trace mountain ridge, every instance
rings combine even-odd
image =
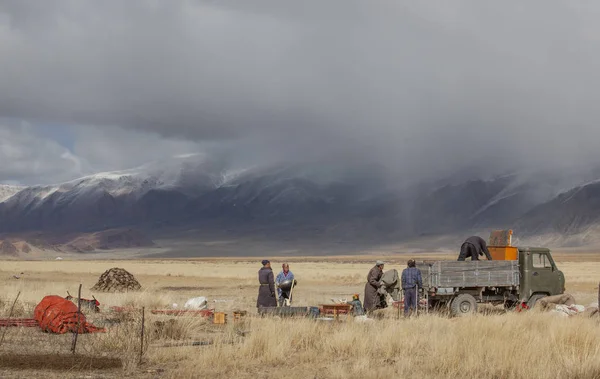
[[[11,197],[20,191],[26,188],[26,187],[21,186],[9,185],[0,184],[0,202],[3,202]]]
[[[524,236],[548,233],[568,235],[581,232],[600,223],[600,218],[585,210],[588,205],[600,212],[600,181],[578,181],[558,174],[553,175],[510,173],[484,179],[475,178],[459,181],[452,177],[432,183],[408,186],[391,178],[383,166],[368,163],[347,165],[316,164],[275,165],[242,167],[233,165],[228,160],[202,155],[188,155],[127,170],[94,174],[60,184],[10,188],[0,203],[0,233],[18,233],[35,231],[92,233],[113,228],[137,228],[145,230],[160,230],[166,228],[196,228],[237,231],[241,233],[260,233],[273,236],[297,234],[298,238],[309,237],[315,233],[327,238],[367,241],[392,241],[427,235],[462,233],[475,229],[504,228],[515,229]],[[572,187],[561,193],[569,181]]]

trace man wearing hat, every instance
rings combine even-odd
[[[259,283],[260,283],[258,296],[257,303],[257,308],[266,307],[276,307],[277,303],[274,280],[274,275],[271,266],[270,261],[265,259],[262,262],[263,267],[259,270],[258,275]]]
[[[407,268],[403,270],[401,277],[402,287],[404,291],[404,313],[406,317],[408,315],[411,308],[416,310],[418,305],[418,288],[422,288],[422,276],[420,270],[416,266],[416,262],[411,258],[407,263]]]
[[[379,296],[378,290],[381,285],[380,281],[383,274],[384,262],[380,260],[378,260],[373,268],[369,272],[367,278],[367,282],[365,286],[364,307],[365,311],[369,312],[373,310],[383,308],[382,300],[380,294]]]

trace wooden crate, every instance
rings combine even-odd
[[[238,322],[242,320],[243,320],[243,318],[247,316],[247,311],[234,311],[233,314],[233,318],[234,322]]]
[[[497,261],[501,260],[504,261],[518,260],[518,248],[510,246],[489,246],[488,249],[489,250],[493,260]]]
[[[320,311],[321,315],[333,315],[337,319],[339,315],[346,315],[350,316],[351,314],[352,305],[348,304],[321,304],[320,306],[321,310]]]
[[[227,316],[226,313],[222,312],[215,312],[214,315],[213,320],[213,324],[226,324],[227,320]]]

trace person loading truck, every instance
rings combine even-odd
[[[485,254],[488,260],[492,260],[492,257],[487,247],[487,245],[484,239],[478,236],[471,236],[465,240],[461,247],[461,251],[457,260],[460,261],[464,261],[470,256],[472,261],[479,260],[479,256],[483,256]]]

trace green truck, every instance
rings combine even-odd
[[[558,269],[549,249],[545,248],[518,248],[518,260],[476,261],[448,261],[418,262],[417,267],[421,270],[423,281],[422,295],[426,297],[428,308],[448,307],[453,316],[462,316],[476,312],[478,303],[486,303],[496,305],[502,304],[508,309],[524,304],[531,308],[541,297],[563,294],[565,290],[565,278],[563,273]]]

